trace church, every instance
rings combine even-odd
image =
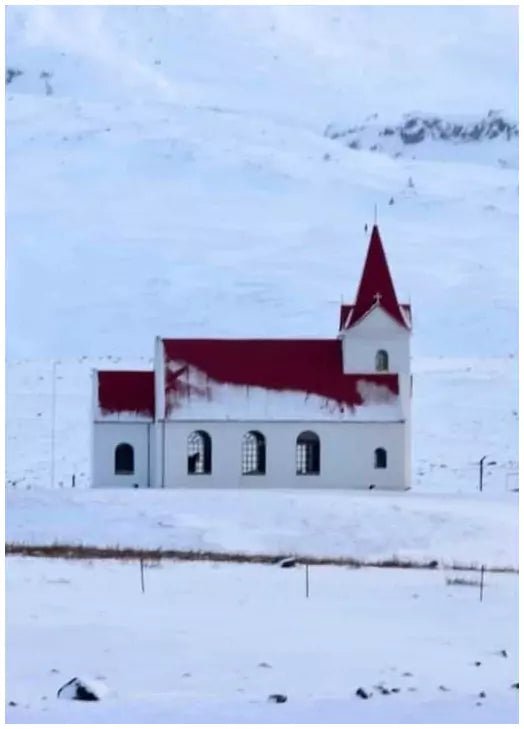
[[[411,306],[398,301],[378,227],[373,226],[363,270],[354,303],[341,304],[337,335],[330,339],[156,339],[153,371],[98,370],[93,372],[92,424],[92,486],[115,488],[251,488],[378,489],[403,490],[411,488],[411,416],[412,378],[410,370]]]

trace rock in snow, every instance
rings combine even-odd
[[[372,694],[361,687],[359,687],[355,692],[357,696],[363,699],[368,699]]]
[[[283,694],[272,694],[268,696],[268,701],[276,703],[285,703],[287,700],[287,696]]]
[[[292,568],[296,566],[296,561],[294,558],[290,557],[289,558],[285,558],[279,561],[278,565],[282,568]]]
[[[89,701],[97,701],[104,697],[108,692],[107,687],[99,681],[74,677],[60,688],[57,693],[57,697],[61,699]]]

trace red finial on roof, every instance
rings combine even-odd
[[[402,311],[398,302],[377,224],[373,227],[363,271],[349,323],[349,327],[353,326],[375,306],[379,306],[383,309],[402,326],[408,327]]]

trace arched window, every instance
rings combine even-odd
[[[376,371],[388,371],[389,367],[389,359],[387,351],[383,350],[378,350],[376,354],[375,363]]]
[[[188,474],[211,474],[211,438],[207,432],[199,430],[191,433],[188,437],[188,461],[187,470]]]
[[[320,441],[318,436],[312,431],[304,431],[298,436],[296,444],[296,471],[297,475],[318,475],[320,472]]]
[[[375,461],[375,468],[380,469],[385,469],[387,466],[387,451],[383,448],[377,448],[374,453]]]
[[[242,475],[264,475],[266,471],[266,443],[265,438],[259,431],[249,431],[243,436],[242,443]]]
[[[121,443],[115,448],[114,465],[115,475],[130,475],[134,474],[134,450],[132,446],[126,443]]]

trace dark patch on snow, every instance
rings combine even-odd
[[[268,696],[268,701],[275,703],[283,703],[287,702],[287,696],[283,694],[272,694]]]
[[[272,668],[271,664],[263,661],[258,664],[258,667],[267,668]]]
[[[22,75],[23,71],[19,69],[11,67],[7,67],[6,70],[5,82],[7,86],[8,85],[17,77]]]
[[[367,692],[364,688],[360,687],[356,690],[355,695],[363,699],[367,699],[371,697],[372,693],[371,692]]]
[[[372,151],[383,151],[383,141],[384,137],[397,138],[404,145],[415,146],[427,140],[435,140],[447,142],[455,145],[483,141],[488,141],[499,138],[509,141],[518,138],[519,134],[518,124],[508,121],[497,110],[490,110],[485,116],[478,121],[469,123],[458,123],[440,118],[432,115],[411,113],[404,115],[400,123],[394,126],[388,125],[382,128],[375,127],[376,141],[369,141],[368,149]],[[360,149],[362,145],[361,134],[371,128],[365,124],[356,126],[340,127],[330,124],[325,131],[325,136],[333,140],[341,139],[352,149]]]
[[[519,682],[516,682],[511,685],[511,688],[518,690],[519,690]]]

